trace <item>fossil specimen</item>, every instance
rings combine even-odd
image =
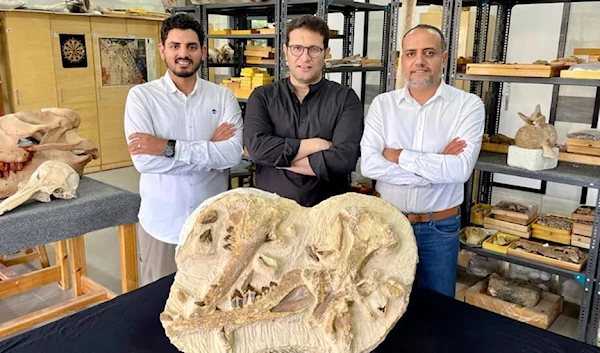
[[[52,160],[66,163],[81,176],[87,163],[98,157],[98,150],[93,142],[78,135],[77,130],[81,121],[79,115],[68,109],[51,108],[37,111],[24,111],[0,117],[0,200],[15,194],[20,183],[27,182],[39,166],[45,161]]]
[[[461,230],[461,237],[463,237],[467,244],[474,245],[478,245],[482,243],[489,235],[483,228],[477,227],[466,227]]]
[[[600,141],[600,131],[594,129],[590,129],[588,130],[582,130],[574,132],[567,134],[567,137],[570,138],[580,139],[592,141]]]
[[[530,214],[536,211],[537,208],[531,205],[525,205],[520,203],[514,202],[505,201],[501,201],[494,206],[495,208],[507,211],[517,212],[526,214]]]
[[[369,352],[381,343],[407,307],[417,264],[417,248],[410,223],[396,208],[379,198],[353,193],[333,197],[312,208],[304,208],[292,201],[257,189],[237,188],[205,201],[188,219],[182,231],[176,254],[178,269],[170,294],[160,319],[171,342],[182,352],[229,352],[246,353],[279,352],[334,353]]]
[[[562,217],[549,215],[545,215],[540,217],[536,220],[536,224],[558,229],[566,230],[570,230],[572,226],[573,221]]]
[[[579,248],[571,246],[564,246],[543,244],[521,239],[512,244],[517,249],[531,253],[544,256],[562,261],[578,264],[585,258],[585,255]]]
[[[534,113],[529,117],[521,113],[518,113],[525,123],[517,132],[515,136],[515,144],[519,147],[529,149],[543,149],[543,156],[549,158],[557,158],[557,157],[551,147],[555,147],[557,140],[557,133],[554,126],[545,122],[545,116],[541,114],[540,105],[538,104],[535,109]]]

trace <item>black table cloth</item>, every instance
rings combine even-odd
[[[571,353],[600,352],[599,348],[537,328],[426,290],[415,288],[412,293],[408,310],[383,342],[374,352],[379,353],[403,352],[412,353],[443,352],[512,353],[520,352],[549,353]],[[172,275],[107,302],[4,341],[0,342],[0,352],[5,353],[164,353],[178,352],[165,335],[159,319],[159,314],[163,310],[173,279]]]

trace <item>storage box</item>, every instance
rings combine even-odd
[[[478,225],[483,226],[484,224],[484,218],[490,215],[492,206],[488,204],[477,204],[471,208],[470,215],[470,222],[475,225]]]
[[[548,329],[561,312],[562,313],[564,301],[563,297],[549,292],[542,292],[542,299],[535,307],[529,308],[515,304],[490,296],[487,292],[488,277],[468,289],[465,296],[465,302],[481,308],[513,319],[522,322],[544,329]]]
[[[568,67],[565,65],[548,65],[526,64],[513,64],[475,63],[471,64],[467,64],[466,74],[479,75],[507,76],[526,77],[555,77],[560,75],[561,71]]]
[[[504,254],[507,254],[507,250],[511,243],[521,238],[521,237],[505,233],[499,232],[487,239],[483,242],[482,247],[487,250],[496,252]],[[503,236],[508,240],[510,244],[502,245],[495,244],[495,241],[498,236]]]

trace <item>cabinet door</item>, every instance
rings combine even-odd
[[[91,27],[93,35],[92,42],[97,90],[97,101],[99,134],[101,150],[102,168],[104,170],[132,165],[131,158],[128,151],[124,131],[124,109],[127,95],[131,85],[110,85],[106,76],[110,73],[110,64],[106,50],[102,55],[99,43],[107,38],[127,38],[126,20],[118,18],[99,18],[91,17]]]
[[[8,61],[10,72],[11,91],[9,95],[13,112],[31,109],[36,110],[57,106],[57,94],[54,67],[49,14],[22,12],[6,12],[1,16],[4,16],[4,22]]]
[[[71,109],[77,112],[82,119],[78,131],[81,136],[92,140],[101,151],[98,122],[96,99],[96,84],[94,66],[94,61],[91,49],[91,30],[89,18],[69,15],[51,15],[52,42],[54,50],[54,71],[56,75],[56,83],[58,94],[58,107]],[[100,170],[101,158],[89,163],[86,167],[86,172],[96,171]]]

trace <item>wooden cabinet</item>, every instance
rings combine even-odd
[[[123,17],[95,16],[19,11],[0,11],[1,40],[0,51],[0,66],[7,113],[29,109],[39,109],[51,107],[61,107],[75,110],[81,116],[80,135],[93,140],[100,150],[100,158],[87,165],[86,172],[104,170],[132,165],[124,132],[124,111],[127,94],[134,84],[105,84],[106,69],[102,64],[99,42],[103,38],[138,39],[145,40],[145,45],[150,51],[146,57],[147,79],[151,80],[162,76],[166,69],[158,51],[162,21],[158,19],[135,19]],[[63,44],[60,40],[70,36],[84,43],[86,65],[70,65],[63,62]],[[108,60],[104,57],[105,66]]]
[[[90,22],[88,18],[72,16],[50,15],[50,23],[52,34],[52,38],[54,70],[58,99],[58,107],[75,110],[81,116],[81,123],[78,131],[81,136],[90,139],[99,147],[100,141],[98,126],[98,116],[96,100],[96,85],[93,56],[90,51],[92,40]],[[68,55],[70,61],[75,62],[79,61],[87,63],[86,67],[67,68],[63,67],[61,52],[61,36],[70,43],[67,50],[72,50]],[[100,158],[89,163],[86,167],[86,172],[99,171],[103,160]],[[77,42],[80,35],[84,35],[84,43]]]
[[[25,12],[2,13],[4,41],[6,50],[6,61],[10,67],[9,76],[5,77],[6,84],[10,83],[11,88],[6,90],[10,98],[9,102],[13,112],[31,109],[38,109],[57,106],[57,93],[54,69],[50,21],[48,14]],[[10,109],[5,106],[6,111]]]

